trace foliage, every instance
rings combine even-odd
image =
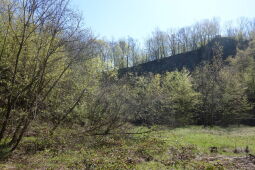
[[[191,123],[190,120],[194,115],[195,108],[199,102],[199,94],[195,92],[192,86],[191,79],[188,70],[184,70],[180,72],[170,72],[163,75],[158,75],[147,77],[139,77],[135,82],[133,89],[133,99],[136,105],[135,111],[136,121],[141,123],[154,124],[152,123],[167,124],[173,126],[183,125]]]
[[[62,114],[63,118],[71,112],[81,99],[84,91],[76,88],[75,84],[69,77],[72,71],[71,67],[77,63],[81,58],[88,58],[89,46],[93,40],[89,32],[83,32],[80,27],[80,17],[73,12],[68,6],[68,1],[63,0],[51,1],[39,1],[41,0],[32,1],[28,0],[15,2],[11,0],[1,4],[2,12],[0,13],[1,23],[0,58],[0,89],[1,93],[0,102],[0,109],[1,113],[0,124],[0,141],[6,141],[7,137],[12,139],[1,145],[1,148],[8,148],[12,151],[15,150],[32,121],[45,116],[49,113],[55,115]]]
[[[243,135],[238,135],[230,129],[211,129],[198,127],[182,128],[171,130],[156,129],[154,125],[165,125],[172,128],[197,124],[201,124],[205,126],[213,126],[217,125],[226,126],[243,123],[254,125],[255,107],[255,41],[251,40],[247,49],[238,50],[238,54],[223,61],[223,47],[216,43],[211,51],[204,47],[209,41],[216,37],[219,32],[219,26],[217,20],[206,20],[191,27],[181,28],[178,32],[167,34],[157,29],[147,43],[147,53],[141,50],[138,43],[132,38],[115,42],[108,42],[94,38],[90,30],[81,28],[81,17],[69,7],[68,0],[5,0],[0,2],[0,156],[3,161],[19,158],[17,168],[85,169],[130,169],[147,167],[154,168],[158,166],[164,168],[223,168],[205,160],[204,154],[209,154],[209,147],[216,147],[218,153],[225,155],[232,155],[232,149],[237,150],[237,146],[246,147],[246,153],[249,146],[253,153],[255,149],[253,128],[234,129]],[[191,72],[184,68],[162,74],[151,74],[140,76],[130,74],[125,77],[119,77],[116,68],[122,68],[132,66],[144,61],[161,59],[167,56],[189,51],[198,47],[212,54],[213,59],[204,63]],[[236,33],[240,39],[251,37],[252,29],[245,33],[241,32]],[[140,125],[145,127],[137,127],[132,124]],[[190,59],[185,59],[188,64]],[[197,55],[197,51],[191,54]],[[32,164],[28,163],[32,158]],[[175,56],[176,60],[181,59]],[[247,135],[242,134],[247,131]]]
[[[212,125],[225,125],[237,123],[239,120],[244,119],[251,108],[249,102],[247,98],[245,81],[244,82],[242,77],[235,67],[228,66],[224,66],[224,63],[221,57],[222,55],[222,51],[221,47],[216,44],[215,47],[215,55],[212,61],[201,66],[196,69],[193,74],[194,79],[194,83],[196,87],[197,91],[201,93],[202,100],[199,110],[198,122],[205,126]]]
[[[184,125],[193,123],[192,120],[196,113],[196,108],[200,101],[199,97],[199,93],[195,92],[192,85],[190,73],[186,70],[184,68],[184,70],[180,72],[176,72],[166,73],[166,74],[162,81],[162,85],[164,89],[163,93],[167,95],[167,100],[169,101],[168,106],[170,109],[169,113],[173,115],[174,115],[172,122],[173,124],[180,125]]]

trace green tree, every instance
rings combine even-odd
[[[187,70],[184,70],[180,72],[177,71],[173,72],[169,72],[163,75],[152,75],[145,77],[138,77],[136,81],[132,92],[133,96],[134,104],[135,119],[138,123],[153,124],[164,124],[174,126],[184,125],[193,123],[192,120],[196,112],[196,107],[199,102],[199,94],[194,91],[189,73]]]
[[[67,79],[72,66],[80,60],[81,56],[88,57],[89,49],[93,39],[88,32],[82,32],[80,25],[81,18],[69,8],[67,0],[52,0],[44,1],[38,0],[30,1],[32,0],[17,1],[11,0],[6,1],[2,4],[0,13],[1,23],[0,33],[3,38],[0,45],[0,70],[1,80],[0,78],[1,102],[0,108],[1,113],[0,122],[0,134],[1,148],[7,148],[8,151],[13,151],[18,145],[29,126],[31,122],[43,114],[47,109],[56,108],[56,112],[62,110],[64,114],[68,114],[76,106],[85,90],[74,92],[74,89]],[[68,100],[51,101],[55,99],[64,97]],[[69,103],[70,99],[74,100]]]
[[[196,108],[200,101],[199,100],[199,93],[195,92],[192,84],[191,79],[190,73],[186,70],[182,70],[181,72],[170,72],[166,73],[162,80],[162,84],[163,92],[166,96],[166,106],[164,107],[168,108],[168,114],[171,114],[173,124],[176,125],[181,125],[192,124],[196,113]]]
[[[244,118],[247,114],[249,112],[250,106],[248,102],[247,97],[246,91],[247,87],[244,82],[244,77],[240,73],[239,69],[233,65],[237,60],[233,58],[230,59],[232,64],[225,66],[222,57],[222,51],[221,47],[216,44],[214,51],[214,57],[212,61],[201,66],[196,68],[195,72],[193,73],[194,81],[197,91],[201,92],[202,102],[200,108],[200,113],[197,121],[205,126],[220,125],[227,125],[235,123],[240,119]]]

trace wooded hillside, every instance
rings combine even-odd
[[[3,164],[13,162],[24,165],[21,169],[27,169],[22,157],[27,161],[34,156],[38,159],[29,168],[52,168],[50,162],[55,162],[56,168],[97,169],[109,169],[134,168],[139,163],[156,161],[170,167],[179,164],[185,167],[185,161],[192,162],[195,149],[190,145],[175,148],[159,136],[150,136],[151,132],[160,132],[162,128],[172,129],[176,128],[198,126],[205,128],[217,126],[226,127],[242,125],[255,126],[255,20],[247,20],[247,24],[237,28],[227,28],[228,37],[219,36],[220,31],[218,21],[214,19],[206,20],[170,33],[157,30],[146,42],[146,51],[139,48],[133,39],[115,41],[109,42],[94,36],[92,30],[84,27],[82,18],[70,5],[68,0],[0,0],[0,160]],[[167,147],[178,159],[170,159],[167,155],[167,160],[158,159],[154,156],[168,152]],[[247,143],[255,148],[254,143],[239,141],[240,144]],[[39,164],[42,160],[47,161],[47,166]],[[253,139],[252,133],[248,134],[249,139]],[[186,152],[192,157],[185,157]],[[234,146],[228,144],[232,150]]]
[[[222,58],[224,61],[227,57],[231,56],[235,56],[238,48],[243,49],[247,48],[248,44],[248,41],[242,41],[238,42],[235,38],[227,37],[222,37],[218,36],[220,37],[215,38],[212,40],[205,46],[193,51],[186,52],[156,60],[147,62],[139,65],[127,68],[124,68],[119,70],[119,74],[122,75],[128,73],[132,73],[140,75],[148,73],[160,74],[171,71],[180,70],[184,68],[186,68],[191,71],[193,71],[194,70],[196,66],[198,66],[204,62],[212,60],[213,56],[213,47],[216,43],[223,47],[223,53]]]

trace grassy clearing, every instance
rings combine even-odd
[[[102,136],[90,137],[81,135],[78,130],[74,131],[67,129],[59,129],[56,136],[48,137],[45,132],[40,135],[26,137],[17,151],[6,160],[0,163],[0,169],[10,169],[12,168],[29,169],[41,168],[46,169],[58,169],[62,168],[87,169],[185,169],[231,169],[236,168],[240,169],[247,163],[240,159],[237,160],[235,157],[242,158],[247,154],[242,151],[238,153],[232,152],[237,148],[244,148],[248,146],[251,154],[255,154],[255,127],[239,127],[221,128],[217,127],[211,128],[205,128],[197,126],[189,126],[191,127],[179,128],[171,130],[161,128],[154,132],[134,135],[118,135],[103,137]],[[137,133],[149,130],[143,127],[136,127],[132,131]],[[217,147],[217,153],[210,153],[210,147]],[[234,163],[239,161],[238,166]],[[46,127],[43,127],[40,131]],[[68,136],[65,134],[71,134]]]
[[[255,127],[237,127],[221,128],[217,127],[209,128],[205,128],[197,126],[193,126],[191,127],[183,128],[179,128],[172,130],[162,130],[153,134],[166,141],[170,145],[193,145],[197,148],[200,153],[210,153],[210,147],[217,147],[220,154],[229,155],[237,155],[232,152],[236,149],[244,149],[247,145],[252,153],[255,153]],[[244,152],[240,152],[241,156],[245,154]]]
[[[205,128],[198,126],[191,126],[183,128],[179,128],[171,130],[165,129],[152,133],[152,136],[163,140],[168,147],[168,150],[163,154],[156,156],[155,157],[161,160],[161,163],[157,162],[145,162],[142,164],[137,165],[137,169],[157,169],[157,167],[161,167],[161,169],[170,169],[168,168],[181,169],[185,168],[192,169],[240,169],[248,167],[244,167],[246,162],[241,160],[235,164],[233,161],[235,161],[236,157],[242,158],[247,156],[247,153],[244,151],[247,145],[249,149],[249,154],[255,154],[255,127],[235,127],[223,128],[217,127],[209,128]],[[167,160],[175,161],[169,166],[164,166]],[[211,153],[211,147],[217,147],[217,153]],[[205,159],[203,158],[216,158],[211,160]],[[176,148],[177,151],[172,149],[170,148]],[[173,158],[170,156],[173,155]]]

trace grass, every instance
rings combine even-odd
[[[118,135],[102,137],[103,136],[90,137],[81,135],[77,129],[73,130],[61,128],[57,131],[56,135],[51,137],[43,133],[38,133],[41,135],[25,137],[18,150],[13,153],[7,160],[0,162],[0,169],[9,169],[13,168],[24,169],[34,169],[38,168],[47,169],[121,169],[210,169],[233,169],[232,162],[226,161],[225,158],[242,157],[247,153],[242,152],[238,153],[232,152],[237,148],[244,148],[248,146],[251,154],[255,154],[255,127],[235,127],[223,128],[217,127],[209,128],[205,128],[198,126],[189,126],[189,127],[173,129],[163,128],[158,129],[150,133],[131,135]],[[141,132],[150,130],[144,127],[136,127],[131,130],[134,132]],[[217,147],[218,153],[210,153],[210,147]],[[206,159],[211,157],[217,158],[212,161]],[[225,159],[219,159],[216,157],[222,157]]]
[[[178,128],[171,130],[166,129],[162,130],[152,133],[153,136],[163,140],[168,147],[179,148],[177,149],[188,147],[193,152],[189,153],[186,149],[186,154],[195,154],[198,158],[200,154],[202,157],[217,157],[230,158],[239,156],[240,157],[248,155],[244,151],[247,145],[248,146],[251,154],[255,154],[255,127],[236,127],[222,128],[218,127],[208,128],[204,128],[200,126],[190,126],[183,128]],[[224,168],[224,166],[217,166],[217,164],[223,160],[217,160],[217,158],[214,162],[204,161],[197,161],[196,159],[192,159],[188,160],[188,162],[182,159],[182,161],[174,160],[178,163],[175,165],[171,165],[176,169],[182,169],[185,167],[189,169],[219,169]],[[155,167],[160,167],[158,162],[145,162],[137,166],[137,169],[146,169],[146,167],[150,169],[158,169]],[[160,155],[161,160],[169,159],[169,155],[165,154]],[[217,153],[211,153],[210,150],[211,147],[217,147]],[[242,150],[237,153],[233,151],[237,149]],[[230,167],[225,167],[230,169],[234,168],[230,164]],[[159,169],[167,169],[170,167],[163,167]],[[170,150],[170,154],[176,155],[172,152]]]
[[[255,127],[243,127],[237,128],[239,127],[221,128],[217,127],[209,128],[205,128],[197,126],[193,126],[185,128],[179,128],[172,130],[163,130],[156,133],[155,134],[165,141],[170,145],[192,145],[196,146],[200,153],[210,153],[210,147],[217,147],[219,152],[222,154],[231,155],[236,155],[232,151],[237,148],[244,148],[248,146],[252,153],[255,153]],[[246,154],[242,152],[241,154]]]

